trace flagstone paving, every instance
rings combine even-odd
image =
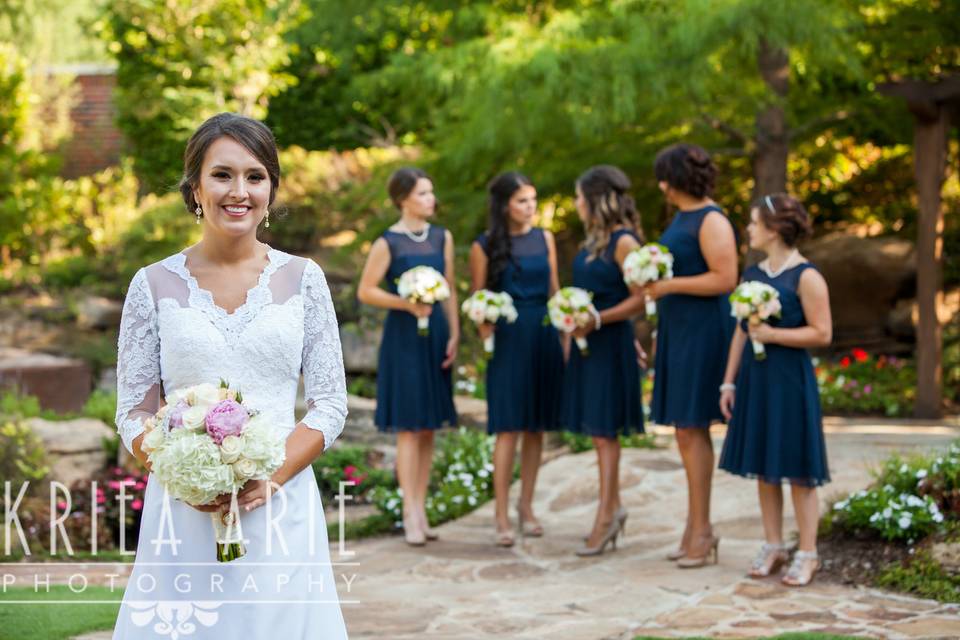
[[[542,468],[535,507],[546,530],[544,538],[523,540],[510,550],[492,544],[492,503],[459,520],[440,527],[441,539],[422,548],[409,547],[397,536],[346,543],[358,565],[338,567],[352,583],[338,585],[343,607],[351,638],[432,639],[538,638],[627,640],[637,635],[668,637],[705,636],[717,638],[741,638],[773,635],[790,631],[814,631],[879,638],[960,638],[960,607],[870,590],[816,582],[805,589],[788,589],[775,580],[749,580],[743,574],[762,539],[754,483],[719,472],[715,478],[713,519],[720,538],[720,564],[685,572],[663,558],[681,536],[685,506],[684,474],[671,439],[662,431],[667,447],[659,450],[623,450],[622,493],[629,516],[627,534],[616,551],[594,558],[578,558],[572,554],[591,524],[595,506],[596,464],[593,452],[557,457]],[[958,427],[832,420],[827,429],[833,481],[823,492],[823,498],[862,487],[869,480],[869,467],[892,451],[941,446],[960,435]],[[715,443],[721,445],[723,429],[714,429]],[[110,634],[91,634],[83,640],[106,639]],[[334,544],[332,561],[341,560]]]

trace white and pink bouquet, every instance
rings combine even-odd
[[[414,303],[431,305],[446,300],[450,297],[450,290],[446,278],[437,270],[429,266],[421,265],[412,268],[403,273],[397,281],[397,287],[398,295],[407,300]],[[418,317],[418,333],[423,336],[429,335],[429,316],[426,317]]]
[[[508,324],[517,321],[518,314],[511,295],[505,292],[496,292],[486,289],[479,289],[461,304],[461,311],[473,322],[478,326],[484,323],[494,324],[502,317]],[[483,340],[485,353],[488,357],[492,355],[494,350],[494,335],[492,334]]]
[[[166,397],[166,404],[158,413],[145,422],[146,433],[140,446],[147,455],[151,470],[171,497],[196,506],[209,504],[222,495],[235,495],[249,480],[269,480],[285,461],[285,438],[255,411],[244,405],[242,394],[222,380],[219,387],[205,383],[174,391]],[[243,538],[233,499],[228,513],[212,512],[211,517],[217,542],[217,560],[225,562],[244,556]]]
[[[780,317],[781,311],[781,305],[778,291],[770,285],[756,281],[745,281],[740,284],[730,296],[731,308],[731,315],[739,320],[746,320],[752,326],[756,326],[772,318]],[[765,347],[761,342],[751,340],[756,360],[764,360],[766,356]]]
[[[626,284],[640,287],[655,281],[673,278],[673,266],[674,258],[667,247],[658,243],[649,243],[630,252],[625,259],[623,265],[623,276]],[[656,312],[656,302],[649,299],[646,304],[646,316],[654,316]]]
[[[596,322],[597,312],[592,303],[592,294],[584,289],[573,287],[564,287],[557,291],[547,303],[548,315],[549,320],[558,331],[569,334],[578,329]],[[587,339],[579,337],[575,340],[583,356],[589,355]]]

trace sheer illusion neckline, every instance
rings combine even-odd
[[[246,291],[244,302],[232,311],[228,311],[223,307],[216,303],[212,292],[200,286],[197,279],[190,271],[186,263],[187,256],[183,251],[171,256],[165,262],[166,267],[181,277],[187,283],[192,307],[195,302],[200,302],[199,306],[206,308],[222,318],[233,318],[242,316],[251,307],[258,303],[269,302],[272,296],[269,286],[270,279],[277,269],[287,261],[284,257],[289,257],[283,253],[272,248],[268,248],[267,255],[267,263],[261,271],[256,284]]]

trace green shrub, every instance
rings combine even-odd
[[[435,525],[464,515],[489,500],[493,495],[492,478],[493,465],[492,460],[494,438],[480,431],[462,428],[443,434],[438,440],[431,475],[431,479],[426,502],[427,517],[431,525]],[[400,526],[402,519],[402,494],[399,488],[389,490],[380,488],[373,495],[374,502],[381,511],[393,518],[396,526]]]
[[[10,481],[13,495],[17,493],[22,483],[29,482],[34,485],[45,478],[49,472],[43,443],[30,427],[20,420],[12,419],[0,419],[0,482]]]
[[[379,468],[372,462],[373,453],[369,448],[360,446],[339,446],[329,450],[313,463],[313,469],[324,503],[333,503],[339,493],[340,481],[351,481],[356,484],[352,487],[345,487],[344,493],[354,496],[353,503],[368,501],[370,492],[378,487],[392,489],[397,485],[393,471]]]
[[[935,599],[939,601],[956,603],[960,602],[960,576],[947,573],[941,565],[925,550],[920,550],[915,555],[902,565],[895,565],[886,569],[878,578],[878,585],[903,592],[911,593],[923,598]]]
[[[855,535],[880,537],[886,540],[917,541],[960,520],[960,441],[956,441],[945,451],[923,455],[916,455],[907,459],[895,454],[882,463],[876,475],[876,481],[869,488],[850,494],[847,498],[837,501],[824,518],[824,526],[829,529],[836,527]]]
[[[912,413],[916,382],[916,372],[912,361],[901,358],[883,356],[872,356],[862,349],[855,349],[835,362],[815,361],[817,378],[822,405],[827,412],[853,414],[880,414],[888,416],[907,416]]]
[[[81,411],[82,415],[88,417],[98,419],[108,425],[113,425],[116,418],[117,401],[116,393],[98,389],[91,394]]]
[[[653,434],[632,434],[630,435],[620,435],[619,440],[622,448],[654,449],[658,447]],[[561,432],[561,442],[570,448],[571,452],[578,453],[594,449],[592,438],[587,435],[577,434],[566,432]]]

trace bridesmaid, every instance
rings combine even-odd
[[[456,424],[457,419],[452,399],[451,369],[459,343],[459,326],[454,275],[454,247],[452,233],[428,222],[435,212],[436,202],[431,179],[420,169],[408,167],[396,170],[387,182],[390,198],[401,213],[400,219],[373,243],[357,289],[360,302],[388,310],[379,355],[375,422],[379,431],[397,431],[397,476],[403,496],[403,522],[407,544],[418,546],[437,538],[436,532],[429,527],[425,510],[425,502],[432,461],[435,429]],[[447,301],[435,306],[411,303],[397,295],[395,282],[406,270],[419,265],[430,266],[445,274],[452,294]],[[421,338],[417,331],[417,318],[429,316],[429,335]],[[387,291],[379,286],[386,279]]]
[[[532,501],[541,458],[544,431],[558,429],[563,362],[559,338],[554,327],[543,324],[547,300],[559,287],[554,237],[549,231],[532,226],[537,207],[537,192],[528,178],[517,172],[507,172],[494,179],[489,186],[489,229],[472,244],[470,259],[473,291],[483,288],[495,291],[505,291],[511,295],[518,312],[516,323],[481,324],[478,331],[483,339],[495,332],[495,350],[487,368],[488,432],[497,436],[494,452],[494,479],[496,530],[495,542],[502,546],[513,546],[514,538],[509,520],[508,498],[512,480],[517,440],[521,439],[521,491],[517,508],[521,534],[533,537],[542,536],[543,529],[533,513]]]
[[[596,312],[594,325],[579,330],[572,335],[587,338],[590,355],[584,356],[566,340],[569,357],[564,383],[562,422],[570,431],[591,436],[598,456],[599,478],[599,503],[592,531],[576,553],[582,556],[599,555],[622,534],[627,514],[621,504],[619,489],[620,434],[643,433],[640,387],[640,372],[635,350],[632,318],[639,313],[644,301],[640,290],[632,291],[623,282],[622,265],[628,253],[641,244],[641,235],[635,203],[629,192],[631,185],[626,175],[615,166],[601,165],[588,169],[576,182],[576,207],[586,232],[586,239],[573,262],[573,285],[591,291]]]
[[[833,334],[827,284],[820,272],[797,251],[796,243],[811,232],[810,220],[802,204],[790,196],[780,194],[763,197],[752,209],[748,230],[751,248],[766,252],[766,260],[745,270],[742,280],[763,282],[777,289],[782,307],[780,318],[753,328],[738,326],[732,340],[719,406],[730,423],[719,467],[736,474],[758,479],[759,499],[766,541],[748,573],[755,578],[773,574],[788,560],[782,534],[783,497],[781,483],[789,481],[799,533],[799,549],[781,582],[794,587],[808,585],[819,566],[816,549],[817,528],[819,519],[816,487],[829,481],[829,476],[817,384],[807,348],[829,346]],[[748,336],[766,345],[766,360],[756,361],[747,342]]]
[[[723,420],[718,406],[719,386],[723,378],[723,364],[733,329],[728,296],[737,283],[738,260],[735,234],[731,223],[712,199],[716,169],[706,150],[692,144],[677,144],[661,151],[655,161],[655,174],[664,197],[679,210],[660,240],[674,255],[674,279],[654,282],[645,289],[650,299],[659,300],[652,416],[654,423],[675,426],[677,440],[686,473],[688,493],[688,510],[685,529],[678,549],[667,555],[683,569],[704,566],[711,555],[716,562],[719,539],[714,536],[710,522],[710,498],[715,454],[708,429],[713,422]]]

